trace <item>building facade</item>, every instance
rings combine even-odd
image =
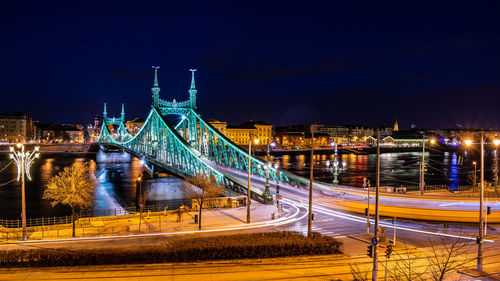
[[[35,140],[35,131],[34,122],[32,118],[29,113],[17,112],[10,114],[0,114],[0,142],[9,143],[20,142],[27,142]]]
[[[216,129],[224,135],[227,136],[227,132],[226,131],[227,127],[227,123],[225,122],[214,119],[208,119],[209,123]]]
[[[128,132],[133,136],[137,134],[140,130],[144,124],[144,122],[145,122],[143,118],[136,118],[125,122],[125,126]]]
[[[81,125],[55,124],[41,124],[36,128],[40,135],[39,141],[42,143],[85,143],[84,135],[84,131]]]
[[[273,132],[272,134],[272,125],[266,123],[261,121],[250,121],[245,123],[238,126],[226,126],[225,130],[225,134],[230,140],[238,145],[248,145],[251,136],[254,138],[258,139],[258,145],[266,145],[272,141]],[[219,127],[223,127],[222,123]]]

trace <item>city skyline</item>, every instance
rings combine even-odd
[[[499,102],[494,98],[500,89],[497,66],[500,61],[499,49],[500,39],[496,31],[498,6],[492,3],[470,5],[438,3],[431,10],[423,6],[408,7],[395,5],[389,7],[373,6],[370,14],[344,4],[303,5],[298,8],[290,2],[287,6],[276,3],[262,7],[230,3],[219,7],[193,3],[164,6],[152,3],[138,8],[128,2],[120,6],[105,4],[98,8],[71,3],[58,6],[7,4],[7,15],[1,20],[6,44],[2,45],[4,66],[0,80],[4,99],[0,112],[26,111],[42,122],[71,123],[89,122],[97,113],[102,114],[102,104],[107,101],[110,113],[119,114],[121,103],[125,103],[127,118],[145,117],[150,103],[153,75],[150,65],[161,65],[159,80],[162,99],[187,99],[190,79],[189,68],[197,68],[198,108],[204,116],[238,124],[250,120],[262,120],[278,126],[304,123],[382,125],[391,126],[396,119],[404,129],[412,124],[426,128],[451,128],[456,127],[497,128],[500,117],[496,110]]]

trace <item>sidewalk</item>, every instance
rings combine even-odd
[[[181,216],[181,221],[178,221],[179,216],[176,210],[172,211],[152,212],[144,212],[141,220],[138,213],[128,215],[84,218],[76,220],[76,238],[82,238],[108,236],[121,236],[154,233],[197,231],[199,225],[194,223],[194,217],[200,213],[198,211],[184,212]],[[271,214],[275,212],[275,219],[278,219],[277,213],[277,209],[275,205],[266,205],[252,200],[251,211],[251,225],[246,224],[246,206],[235,208],[203,209],[202,214],[202,230],[251,226],[271,220]],[[47,240],[68,239],[72,238],[72,224],[62,224],[58,225],[42,226],[28,228],[28,241]],[[21,240],[21,228],[0,228],[0,241],[17,241]],[[287,214],[282,214],[282,217]]]

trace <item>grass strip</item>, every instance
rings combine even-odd
[[[185,238],[168,240],[168,244],[160,245],[112,248],[78,249],[73,248],[37,249],[21,249],[0,251],[0,267],[35,267],[105,265],[110,264],[138,264],[176,262],[189,262],[213,260],[223,260],[257,258],[266,258],[290,256],[335,254],[340,253],[341,242],[333,238],[315,233],[312,238],[307,238],[298,232],[274,232]]]

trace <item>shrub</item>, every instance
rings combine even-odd
[[[266,258],[288,256],[334,254],[341,253],[340,248],[342,243],[333,238],[317,234],[310,239],[298,233],[292,232],[270,232],[266,233],[243,234],[175,239],[169,240],[169,244],[150,246],[111,248],[82,249],[68,248],[42,249],[21,249],[0,251],[0,266],[7,267],[42,266],[77,266],[115,264],[151,263],[176,262],[187,262],[213,260],[257,258]]]

